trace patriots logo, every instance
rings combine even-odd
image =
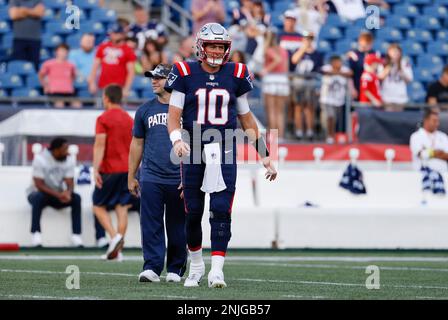
[[[168,76],[167,81],[169,86],[173,86],[172,85],[177,78],[178,76],[174,74],[171,71]]]
[[[250,85],[252,89],[254,88],[251,77],[249,74],[246,78],[246,79]]]

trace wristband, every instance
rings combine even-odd
[[[177,129],[173,131],[170,134],[170,139],[173,145],[174,145],[175,142],[179,140],[182,140],[182,135],[180,130]]]
[[[254,145],[256,150],[262,159],[269,156],[269,151],[266,145],[266,143],[263,137],[261,135],[256,141],[255,139]]]

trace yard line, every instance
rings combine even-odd
[[[335,286],[356,287],[365,287],[365,283],[353,283],[335,282],[313,281],[292,281],[288,280],[266,279],[240,278],[230,278],[230,280],[252,282],[262,282],[279,283],[300,284],[323,285]],[[395,288],[422,289],[433,289],[448,290],[448,287],[442,286],[435,286],[413,285],[382,285],[382,287]],[[0,272],[9,272],[20,273],[25,272],[30,273],[53,274],[66,274],[65,272],[42,270],[26,270],[4,269],[0,269]],[[94,275],[109,276],[116,276],[137,277],[133,274],[117,273],[95,272],[81,272],[84,274]]]
[[[415,297],[418,299],[423,299],[438,300],[448,300],[448,297],[432,297],[420,296]]]
[[[292,295],[281,295],[281,297],[291,298],[306,299],[328,299],[328,297],[320,296],[308,296]]]
[[[341,262],[448,262],[448,257],[427,257],[415,256],[411,257],[367,256],[297,256],[228,256],[225,261],[243,261],[266,262],[285,262],[318,261]],[[0,254],[0,260],[97,260],[101,260],[100,256],[94,255],[4,255]],[[130,255],[124,255],[124,261],[143,261],[142,256]],[[203,258],[208,261],[212,259],[208,255]]]
[[[342,269],[365,270],[367,266],[352,266],[342,265],[320,264],[309,264],[275,263],[240,263],[232,261],[230,262],[226,262],[226,265],[241,265],[248,266],[246,265],[261,266],[283,267],[300,268],[311,268],[334,269]],[[436,272],[448,272],[448,269],[444,268],[415,267],[396,267],[382,266],[378,266],[380,270],[395,271],[413,271]]]

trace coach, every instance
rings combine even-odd
[[[172,163],[170,159],[171,144],[167,129],[168,105],[171,95],[163,89],[171,68],[169,65],[159,64],[154,70],[145,72],[145,76],[151,78],[153,91],[158,97],[144,103],[137,111],[135,117],[129,160],[128,187],[130,192],[136,196],[140,194],[140,184],[141,182],[141,220],[142,242],[144,261],[143,270],[138,277],[140,282],[160,282],[159,276],[164,268],[165,252],[167,250],[167,282],[180,282],[181,278],[185,271],[187,257],[185,231],[185,214],[180,187],[180,166]],[[140,183],[135,177],[141,161],[142,161]],[[165,213],[166,229],[168,240],[168,245],[166,249],[165,240],[164,212]]]
[[[120,259],[121,251],[124,244],[124,238],[127,227],[127,218],[128,210],[132,203],[131,196],[127,189],[128,154],[132,136],[132,130],[133,120],[121,106],[122,96],[122,90],[120,86],[112,84],[106,87],[103,93],[103,103],[105,110],[97,119],[93,159],[95,185],[95,189],[93,195],[93,211],[101,224],[109,235],[111,239],[106,255],[107,259]],[[110,217],[107,211],[108,208],[114,208],[117,215],[118,226],[116,231],[114,228]]]

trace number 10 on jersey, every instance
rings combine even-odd
[[[197,124],[206,124],[206,116],[208,122],[213,125],[225,125],[228,121],[228,106],[230,98],[229,92],[225,89],[212,89],[208,91],[205,87],[197,90],[195,94],[198,100],[198,111]],[[217,118],[217,105],[218,97],[222,97],[221,98],[220,112],[221,116]]]

